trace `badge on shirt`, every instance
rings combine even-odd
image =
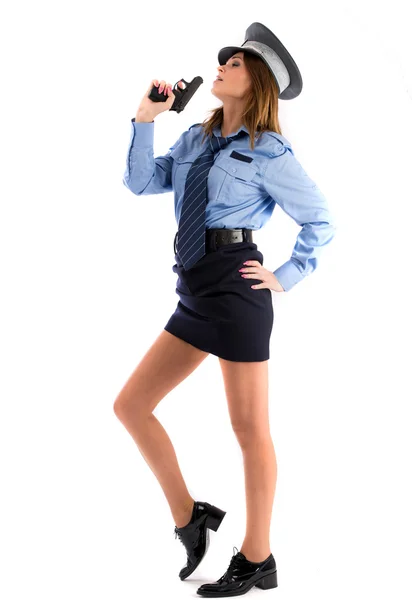
[[[244,162],[248,162],[249,163],[253,161],[253,158],[250,157],[242,154],[238,152],[235,150],[234,149],[230,155],[230,157],[240,160]]]

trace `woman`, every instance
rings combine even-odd
[[[192,498],[183,479],[172,444],[165,430],[152,412],[160,401],[192,372],[211,353],[219,357],[232,425],[243,453],[246,485],[247,522],[246,535],[240,550],[234,553],[225,574],[216,582],[200,586],[197,593],[210,598],[242,594],[255,586],[266,589],[278,586],[276,564],[270,549],[269,533],[277,472],[277,463],[268,421],[268,372],[269,344],[273,321],[272,292],[288,291],[316,268],[321,249],[333,238],[334,230],[325,198],[297,160],[289,143],[282,135],[278,119],[278,100],[295,98],[302,89],[301,75],[291,56],[274,34],[260,23],[254,23],[247,30],[243,46],[223,48],[219,54],[218,80],[213,83],[212,93],[223,102],[209,119],[186,130],[165,156],[153,158],[154,117],[172,107],[175,97],[169,84],[154,79],[150,84],[169,96],[167,102],[154,103],[145,95],[132,123],[132,132],[123,182],[136,196],[174,191],[178,229],[175,239],[175,271],[178,275],[176,291],[180,300],[163,331],[132,374],[115,401],[114,410],[135,441],[166,495],[175,523],[175,531],[187,550],[187,562],[178,575],[185,580],[199,565],[209,547],[209,529],[217,530],[226,512],[215,506]],[[261,228],[269,219],[277,202],[302,227],[290,260],[273,272],[263,267],[263,256],[253,241],[252,231]]]

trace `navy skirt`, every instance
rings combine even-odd
[[[163,329],[202,350],[227,360],[238,361],[264,361],[269,359],[269,346],[274,317],[271,290],[267,288],[253,290],[250,286],[263,283],[260,279],[244,278],[239,271],[246,260],[257,260],[263,265],[264,258],[254,242],[245,241],[218,246],[214,249],[207,248],[206,253],[193,267],[186,271],[183,266],[177,253],[175,255],[175,263],[171,269],[178,275],[176,290],[179,300],[175,311]]]

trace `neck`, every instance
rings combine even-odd
[[[223,119],[221,129],[221,134],[223,137],[227,137],[232,134],[236,133],[242,125],[242,108],[238,102],[234,101],[230,103],[226,102],[223,106]]]

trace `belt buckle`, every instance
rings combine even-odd
[[[219,236],[221,244],[219,245],[226,245],[234,243],[238,243],[236,240],[238,232],[231,229],[221,229],[219,232]],[[242,233],[242,240],[247,242],[246,236],[246,232],[243,227],[241,231]],[[216,242],[218,238],[218,231],[216,231]]]

